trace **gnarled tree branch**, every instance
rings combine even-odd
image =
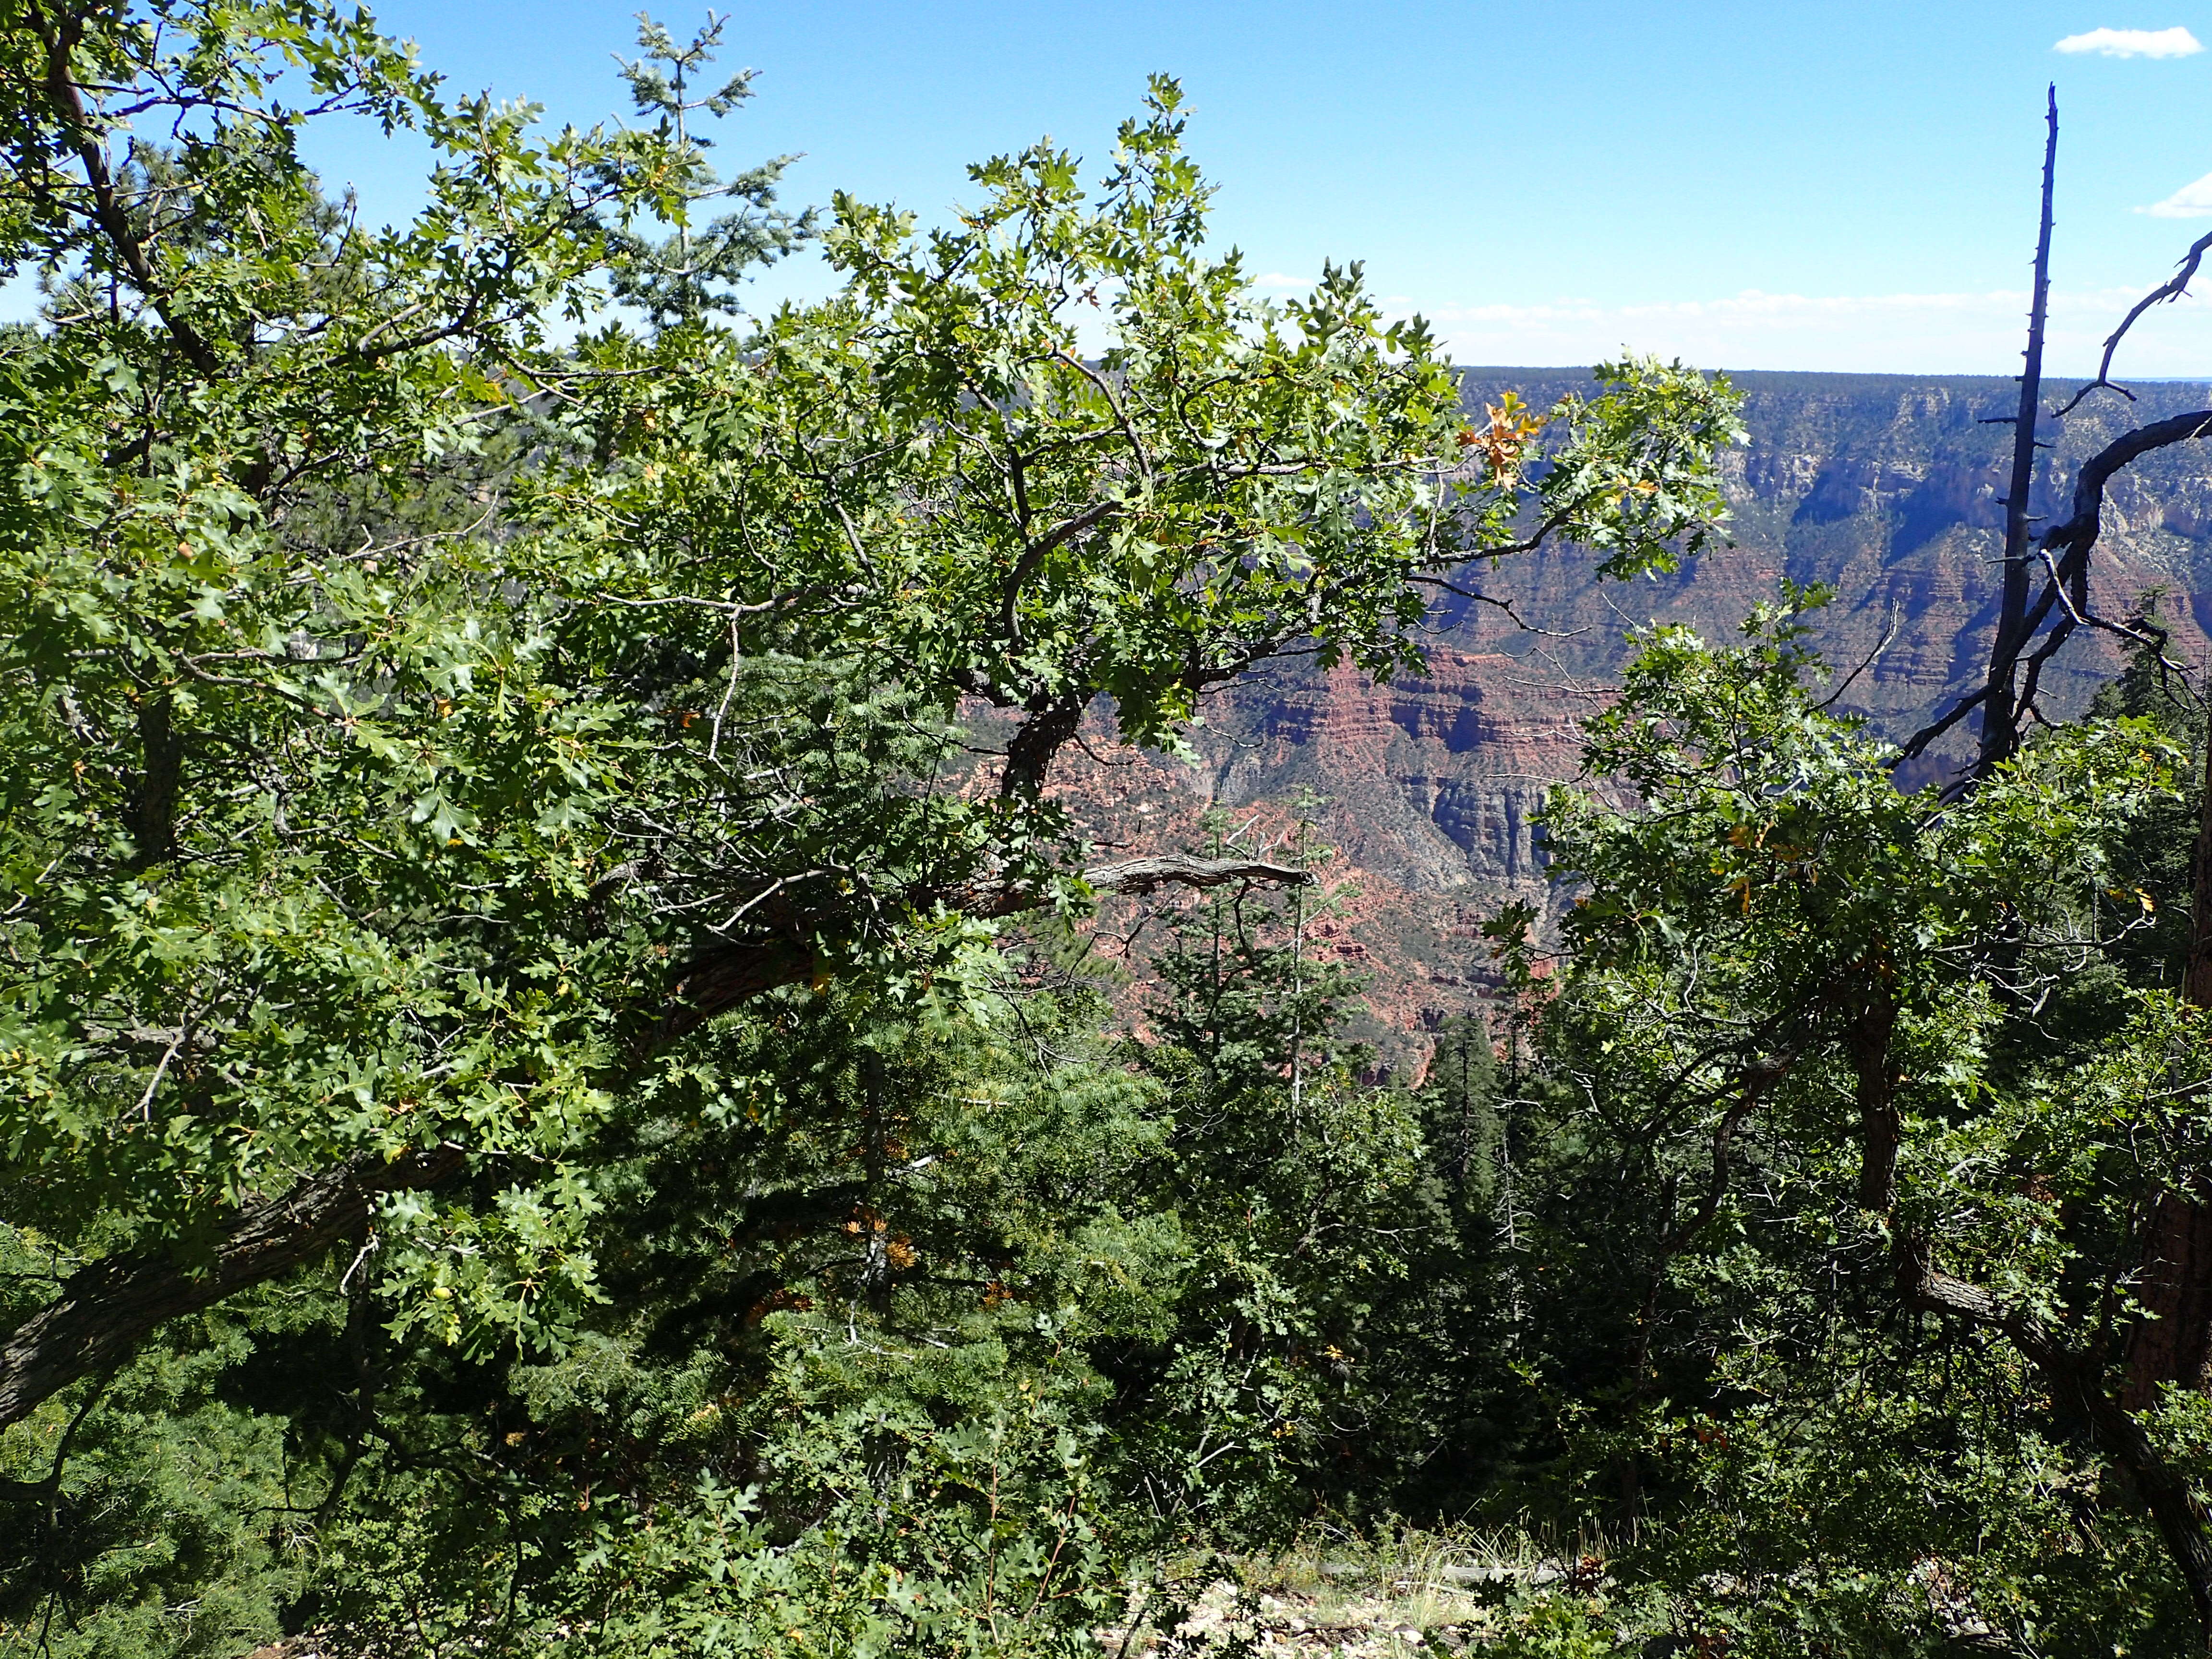
[[[2174,276],[2147,295],[2134,306],[2104,344],[2102,358],[2095,378],[2081,387],[2070,399],[2053,414],[2059,418],[2070,412],[2091,392],[2100,388],[2111,390],[2132,401],[2135,394],[2109,380],[2109,372],[2118,344],[2139,317],[2156,304],[2179,299],[2185,292],[2206,252],[2212,249],[2212,233],[2209,233],[2189,247]]]
[[[2186,1589],[2203,1633],[2200,1650],[2212,1652],[2212,1524],[2185,1474],[2163,1455],[2138,1420],[2106,1387],[2099,1356],[2075,1351],[2030,1316],[2006,1305],[1989,1290],[1933,1268],[1925,1244],[1901,1238],[1897,1255],[1899,1287],[1911,1305],[2002,1333],[2033,1366],[2056,1396],[2081,1410],[2100,1446],[2126,1474],[2154,1522]]]
[[[2108,483],[2121,469],[2154,450],[2212,435],[2212,410],[2201,410],[2148,424],[2125,434],[2085,463],[2075,484],[2071,514],[2041,537],[2039,546],[2050,574],[2039,595],[1992,664],[1990,678],[1906,741],[1899,752],[1898,762],[1917,757],[1974,707],[1987,701],[2002,677],[2008,684],[2023,649],[2054,608],[2066,608],[2057,628],[2067,633],[2088,615],[2067,597],[2069,587],[2085,592],[2089,558],[2101,532],[2101,513]]]
[[[755,996],[812,978],[823,969],[814,952],[795,933],[715,945],[696,957],[679,975],[666,1008],[648,1029],[639,1047],[648,1054]],[[1211,859],[1170,853],[1097,866],[1081,873],[1085,884],[1099,896],[1143,895],[1166,886],[1210,888],[1242,882],[1284,886],[1311,885],[1316,878],[1309,870],[1252,859]],[[998,918],[1041,908],[1048,895],[1036,884],[1011,882],[953,891],[935,891],[908,896],[915,907],[925,910],[940,903],[974,915]]]
[[[374,1200],[383,1193],[433,1188],[459,1170],[465,1158],[462,1148],[447,1144],[390,1160],[367,1153],[300,1181],[283,1196],[251,1206],[220,1231],[210,1259],[194,1267],[166,1253],[124,1254],[94,1261],[67,1279],[58,1297],[0,1338],[0,1428],[17,1420],[68,1384],[122,1364],[156,1327],[170,1319],[204,1309],[242,1289],[270,1280],[313,1258],[367,1223]]]
[[[1133,860],[1087,870],[1083,879],[1092,890],[1102,895],[1145,895],[1167,884],[1206,889],[1240,882],[1295,887],[1315,884],[1316,877],[1307,869],[1257,860],[1201,858],[1185,854],[1164,854]]]
[[[213,379],[220,373],[221,363],[204,337],[173,307],[170,290],[159,276],[130,221],[70,61],[77,45],[76,30],[67,17],[53,19],[33,0],[25,12],[45,46],[47,58],[45,82],[57,112],[70,129],[71,140],[93,198],[93,217],[109,244],[118,266],[156,311],[185,357],[203,377]]]

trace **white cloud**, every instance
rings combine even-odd
[[[2147,57],[2155,58],[2180,58],[2201,52],[2205,49],[2186,27],[2179,26],[2160,30],[2100,28],[2062,39],[2053,46],[2057,52],[2071,54],[2094,53],[2115,58]]]
[[[2164,218],[2186,218],[2212,215],[2212,173],[2209,173],[2179,190],[2165,199],[2150,206],[2136,209],[2137,212]]]

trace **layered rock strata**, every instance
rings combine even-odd
[[[1470,574],[1477,586],[1512,597],[1528,632],[1493,609],[1461,600],[1439,611],[1427,676],[1377,686],[1353,671],[1275,670],[1227,690],[1207,704],[1191,763],[1123,755],[1071,769],[1062,790],[1102,845],[1187,843],[1207,806],[1228,807],[1259,836],[1284,833],[1300,794],[1318,795],[1315,835],[1338,851],[1330,872],[1358,890],[1318,947],[1370,973],[1371,1036],[1394,1068],[1418,1067],[1423,1030],[1480,1003],[1492,976],[1476,926],[1505,901],[1547,891],[1537,813],[1550,787],[1578,774],[1581,720],[1609,695],[1638,627],[1680,623],[1717,639],[1788,580],[1831,586],[1837,598],[1815,620],[1815,641],[1838,675],[1860,670],[1837,704],[1901,738],[1978,682],[1994,622],[2010,428],[1990,421],[2012,408],[2014,382],[1998,378],[1744,374],[1751,442],[1725,461],[1734,543],[1662,580],[1601,584],[1588,556],[1563,547]],[[2212,445],[2189,445],[2146,458],[2111,489],[2091,597],[2105,615],[2124,618],[2155,590],[2177,659],[2203,665],[2212,629]],[[2136,404],[2101,392],[2052,428],[2032,510],[2063,516],[2081,461],[2133,425],[2212,404],[2212,386],[2164,385],[2139,388]],[[2052,717],[2077,714],[2120,660],[2110,635],[2079,634],[2045,678]],[[1510,387],[1539,407],[1590,383],[1566,371],[1468,369],[1463,392],[1472,414]]]

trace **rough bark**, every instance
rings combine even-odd
[[[1097,894],[1120,896],[1148,894],[1167,885],[1209,888],[1245,882],[1282,886],[1314,885],[1316,877],[1304,868],[1253,860],[1200,858],[1182,854],[1167,854],[1127,860],[1085,872],[1085,881]]]
[[[443,1146],[392,1160],[366,1155],[300,1181],[284,1195],[249,1208],[221,1231],[210,1259],[192,1267],[164,1252],[123,1255],[96,1261],[64,1280],[60,1296],[0,1338],[0,1428],[19,1419],[64,1387],[122,1364],[154,1328],[170,1319],[202,1310],[239,1291],[280,1276],[364,1226],[379,1194],[434,1187],[458,1171],[465,1158],[462,1148]]]
[[[720,945],[693,957],[678,981],[664,1012],[651,1024],[640,1048],[652,1053],[725,1012],[768,991],[813,978],[818,969],[817,957],[800,939],[773,936],[759,940]]]
[[[2171,1382],[2201,1391],[2212,1385],[2212,1207],[2196,1196],[2170,1191],[2159,1197],[2148,1227],[2137,1293],[2148,1317],[2136,1331],[2129,1350],[2130,1373],[2122,1401],[2130,1411],[2140,1411],[2156,1406],[2162,1385]]]
[[[1901,1125],[1895,1098],[1896,1074],[1890,1055],[1898,1012],[1887,1000],[1878,1000],[1860,1010],[1846,1031],[1846,1044],[1853,1069],[1862,1154],[1858,1200],[1860,1208],[1875,1213],[1886,1213],[1893,1207]]]
[[[1086,705],[1081,700],[1069,699],[1047,705],[1028,715],[1008,742],[1000,790],[1002,797],[1035,801],[1042,798],[1053,760],[1079,731]]]
[[[2199,1390],[2212,1387],[2212,1207],[2200,1185],[2187,1191],[2160,1194],[2151,1214],[2138,1280],[2138,1294],[2148,1318],[2136,1329],[2129,1353],[2130,1372],[2123,1402],[2131,1411],[2154,1407],[2162,1387],[2169,1382]],[[2194,1008],[2212,1009],[2212,724],[2208,724],[2204,785],[2193,860],[2191,939],[2184,977],[2184,997]]]
[[[139,708],[137,723],[143,749],[143,769],[136,780],[130,806],[130,821],[135,848],[135,865],[143,870],[173,859],[176,850],[176,820],[183,766],[183,740],[175,729],[173,702],[167,692],[149,695]]]

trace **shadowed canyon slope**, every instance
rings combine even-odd
[[[1542,893],[1542,860],[1531,821],[1550,785],[1577,771],[1580,717],[1601,702],[1622,662],[1629,629],[1681,622],[1717,638],[1786,579],[1836,589],[1815,632],[1838,678],[1866,664],[1837,702],[1900,738],[1978,683],[1993,628],[2010,427],[1987,422],[2013,407],[2015,385],[2007,378],[1756,374],[1740,374],[1752,441],[1725,461],[1734,542],[1666,580],[1599,584],[1585,555],[1559,548],[1468,575],[1473,586],[1513,599],[1532,633],[1490,607],[1459,599],[1438,611],[1428,675],[1378,686],[1356,672],[1279,669],[1226,690],[1206,705],[1195,764],[1120,757],[1071,769],[1064,790],[1102,845],[1188,841],[1206,805],[1235,808],[1251,840],[1283,832],[1302,790],[1321,795],[1316,836],[1339,853],[1331,872],[1358,890],[1323,945],[1371,973],[1376,1038],[1392,1061],[1412,1061],[1424,1026],[1473,1006],[1487,978],[1476,924],[1507,897]],[[2121,475],[2110,489],[2092,599],[2103,614],[2123,618],[2157,588],[2177,659],[2202,663],[2212,627],[2212,446],[2191,443],[2153,455]],[[2212,387],[2171,384],[2138,387],[2135,404],[2101,392],[2050,430],[2033,511],[2064,514],[2081,462],[2133,425],[2212,404]],[[2077,714],[2119,660],[2109,636],[2078,634],[2045,678],[2053,715]],[[1473,412],[1510,387],[1538,407],[1589,383],[1579,371],[1468,369],[1464,392]]]

